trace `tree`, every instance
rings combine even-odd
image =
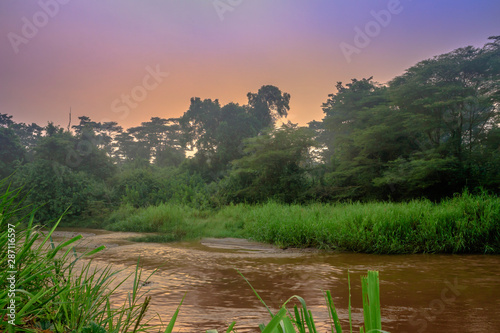
[[[217,147],[217,143],[215,138],[216,132],[221,120],[221,107],[218,100],[205,99],[203,101],[199,98],[191,98],[191,103],[189,108],[180,119],[180,125],[183,131],[184,137],[184,145],[191,149],[196,149],[198,154],[209,155],[213,155]]]
[[[43,223],[53,222],[66,212],[70,216],[78,216],[90,210],[92,204],[98,201],[106,201],[104,184],[88,174],[82,171],[76,171],[64,165],[45,159],[39,159],[25,165],[15,174],[15,184],[20,186],[23,185],[26,191],[26,202],[37,208],[36,220]]]
[[[28,125],[24,123],[14,123],[11,127],[15,132],[19,138],[20,143],[26,151],[26,161],[32,161],[35,147],[37,146],[42,136],[44,128],[34,123]]]
[[[76,142],[74,137],[70,132],[66,132],[60,127],[55,125],[51,121],[44,129],[46,134],[39,141],[34,150],[34,160],[46,160],[58,163],[62,165],[72,164],[73,160],[76,156],[76,152],[74,150]]]
[[[245,156],[233,162],[233,169],[220,194],[230,201],[240,201],[261,202],[274,199],[284,202],[290,203],[301,199],[309,184],[306,173],[313,159],[311,148],[315,147],[314,132],[307,128],[287,123],[276,129],[267,131],[263,134],[256,137],[245,140]]]
[[[12,120],[12,116],[7,114],[0,114],[0,128],[8,128],[12,130],[18,139],[19,144],[23,147],[25,160],[31,161],[34,148],[37,145],[38,141],[42,135],[43,128],[34,123],[27,125],[24,123],[16,123]]]
[[[124,129],[115,122],[107,122],[101,123],[92,121],[88,116],[80,116],[80,124],[72,126],[78,139],[82,141],[87,141],[101,150],[104,150],[108,156],[116,158],[116,138]]]
[[[99,179],[104,180],[112,176],[115,170],[115,167],[111,159],[102,148],[100,149],[89,132],[85,132],[76,137],[70,132],[66,131],[62,128],[50,122],[45,128],[46,135],[40,139],[34,150],[34,161],[39,160],[46,160],[51,162],[54,166],[54,170],[60,170],[55,166],[56,164],[68,167],[75,171],[82,171]]]
[[[248,112],[248,108],[234,103],[230,103],[221,108],[221,120],[215,134],[215,140],[217,147],[217,153],[216,155],[217,161],[225,171],[229,167],[231,161],[241,158],[243,155],[243,143],[244,139],[256,136],[258,133],[259,122],[253,115]]]
[[[314,122],[309,125],[317,131],[328,167],[325,172],[324,183],[330,185],[334,197],[357,199],[375,198],[382,199],[389,197],[402,199],[423,196],[438,199],[462,190],[464,186],[474,187],[486,184],[491,188],[493,184],[485,179],[496,179],[495,167],[500,168],[488,147],[495,141],[489,133],[497,128],[499,123],[500,81],[500,37],[491,37],[492,42],[481,48],[467,47],[420,62],[390,82],[388,86],[377,85],[370,79],[354,80],[345,86],[339,83],[336,94],[331,94],[323,107],[325,117],[322,122]]]
[[[4,114],[0,113],[0,127],[9,127],[14,123],[12,120],[13,115]]]
[[[279,118],[286,117],[290,108],[289,106],[290,94],[286,93],[282,93],[280,89],[271,85],[266,85],[261,87],[257,93],[247,93],[249,107],[252,109],[252,114],[259,120],[260,130],[264,128],[273,127],[275,123]]]
[[[193,172],[199,172],[204,175],[207,180],[216,180],[222,178],[230,166],[229,162],[242,156],[242,143],[243,139],[254,136],[258,133],[258,128],[259,124],[256,118],[249,112],[249,108],[234,103],[230,103],[222,107],[219,105],[218,101],[206,100],[202,101],[198,98],[191,99],[191,107],[183,116],[180,121],[180,125],[183,130],[186,145],[196,150],[194,160],[189,164]]]
[[[50,122],[44,129],[45,135],[39,138],[33,154],[33,160],[21,167],[14,177],[16,185],[25,187],[28,202],[40,207],[37,214],[40,221],[47,222],[52,219],[60,217],[68,208],[68,214],[75,216],[90,212],[96,202],[104,202],[106,191],[105,181],[114,173],[115,168],[110,157],[106,155],[105,151],[93,143],[91,132],[86,130],[81,132],[76,136]]]
[[[487,155],[481,157],[488,133],[499,124],[500,80],[500,67],[499,63],[500,37],[492,37],[493,42],[486,45],[482,48],[466,47],[421,62],[407,70],[405,74],[394,79],[390,83],[393,99],[398,108],[406,111],[409,115],[405,126],[417,148],[412,156],[407,160],[406,173],[412,175],[429,176],[430,182],[418,177],[410,181],[414,183],[427,184],[427,192],[438,193],[438,197],[458,191],[465,186],[478,187],[477,164],[484,162]],[[400,179],[399,183],[406,187],[398,176],[398,167],[393,164],[384,179]]]
[[[11,128],[4,127],[0,127],[0,176],[2,179],[12,174],[15,170],[21,163],[23,160],[25,155],[25,151],[22,146],[18,137],[15,133]]]
[[[182,135],[178,119],[167,119],[156,117],[152,117],[150,122],[142,122],[140,126],[129,128],[125,134],[118,137],[119,144],[125,145],[121,151],[122,155],[128,155],[128,160],[133,160],[142,159],[144,164],[149,164],[149,162],[153,162],[158,165],[165,166],[175,166],[180,164],[185,157],[184,151],[182,150],[181,135]]]
[[[359,80],[355,79],[344,86],[340,81],[337,85],[337,94],[329,94],[329,98],[323,106],[323,110],[326,115],[321,124],[317,123],[310,124],[321,129],[319,139],[324,148],[324,157],[329,166],[330,171],[325,174],[325,183],[330,187],[332,197],[356,199],[370,197],[383,197],[386,193],[373,185],[373,179],[382,175],[385,167],[388,162],[408,153],[410,146],[403,124],[406,115],[391,104],[389,95],[386,87],[374,83],[371,78]]]
[[[180,119],[179,123],[182,129],[185,147],[192,150],[196,150],[195,156],[191,162],[186,163],[193,172],[200,172],[207,181],[221,179],[226,173],[230,166],[229,161],[242,157],[242,143],[244,139],[254,136],[267,127],[273,127],[277,119],[281,117],[286,117],[289,107],[290,94],[282,93],[276,86],[262,86],[257,93],[248,93],[248,105],[241,106],[234,103],[230,103],[224,106],[220,105],[218,100],[192,98],[189,108]]]
[[[150,151],[146,142],[142,141],[138,141],[127,131],[117,135],[115,139],[116,141],[116,148],[115,155],[118,160],[123,164],[128,164],[133,163],[137,166],[144,166],[148,165],[151,158]]]

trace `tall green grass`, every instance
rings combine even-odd
[[[242,237],[246,236],[243,229],[244,222],[240,213],[248,208],[244,206],[234,206],[230,209],[221,210],[217,213],[213,211],[203,210],[198,210],[185,206],[169,204],[162,204],[157,206],[152,206],[145,208],[136,209],[129,206],[122,206],[117,211],[110,215],[105,228],[114,231],[126,231],[159,233],[155,235],[146,235],[142,237],[135,238],[135,240],[143,241],[164,242],[197,239],[203,237]]]
[[[116,280],[116,272],[109,266],[103,269],[98,269],[93,266],[91,260],[78,265],[80,259],[101,251],[104,247],[99,247],[78,256],[71,245],[83,236],[77,236],[56,246],[50,238],[60,221],[56,222],[52,229],[44,235],[33,224],[35,209],[27,215],[23,214],[25,210],[16,198],[19,192],[8,189],[0,195],[0,246],[2,250],[0,254],[0,279],[2,286],[0,290],[0,328],[2,332],[38,332],[42,330],[61,333],[72,332],[100,333],[121,332],[158,332],[157,328],[144,321],[144,313],[147,311],[149,300],[141,289],[141,270],[137,266],[134,274],[121,281]],[[125,303],[121,307],[112,306],[109,299],[118,287],[129,278],[134,278],[133,286]],[[10,279],[15,276],[14,289],[10,287]],[[15,301],[15,310],[7,308]]]
[[[271,203],[257,207],[252,212],[245,224],[250,235],[257,240],[277,244],[283,247],[301,247],[308,246],[332,249],[339,249],[357,252],[394,254],[395,253],[500,253],[500,198],[488,194],[473,195],[465,193],[437,204],[426,200],[416,200],[406,203],[355,203],[331,205],[287,206]]]
[[[192,208],[167,204],[134,210],[124,207],[111,217],[108,229],[124,231],[144,231],[159,232],[158,236],[145,236],[140,240],[151,241],[168,241],[209,237],[243,237],[274,244],[283,247],[312,247],[370,253],[399,254],[410,253],[500,253],[500,198],[484,193],[476,195],[465,192],[450,199],[437,203],[426,200],[415,200],[404,203],[381,202],[373,203],[350,203],[298,205],[285,205],[271,202],[266,204],[252,206],[243,204],[227,206],[217,211],[199,211]]]

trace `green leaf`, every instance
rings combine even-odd
[[[164,333],[171,333],[173,329],[182,304],[186,296],[186,294],[185,294],[170,321]]]

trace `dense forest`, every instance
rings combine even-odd
[[[36,219],[46,223],[66,213],[76,219],[90,219],[104,216],[124,205],[138,208],[170,203],[205,209],[222,207],[234,203],[260,203],[269,202],[304,204],[316,202],[360,201],[407,201],[418,197],[439,201],[465,189],[472,191],[480,188],[499,194],[500,184],[500,36],[495,36],[481,48],[469,46],[419,62],[386,84],[379,84],[370,77],[337,84],[335,92],[326,97],[323,106],[324,118],[303,127],[286,121],[291,96],[273,85],[264,85],[256,92],[249,92],[247,105],[231,103],[222,106],[217,99],[192,98],[188,110],[179,118],[154,117],[139,126],[125,129],[115,122],[98,122],[82,115],[77,123],[65,129],[50,122],[45,126],[13,122],[10,114],[0,114],[0,177],[9,177],[14,187],[23,187],[27,202],[39,207]]]

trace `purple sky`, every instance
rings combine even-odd
[[[124,127],[135,126],[153,116],[178,117],[186,111],[191,97],[219,99],[223,103],[234,102],[245,103],[247,92],[256,92],[261,85],[272,84],[291,94],[290,120],[303,125],[312,120],[320,120],[323,116],[321,105],[334,90],[335,82],[372,76],[379,82],[386,82],[417,62],[468,45],[482,46],[490,35],[500,35],[500,2],[496,0],[485,1],[445,0],[390,0],[383,1],[353,0],[86,0],[0,0],[0,112],[13,115],[15,121],[44,125],[49,121],[66,126],[70,106],[75,120],[77,116],[87,115],[96,121],[117,121]],[[367,34],[368,40],[358,36],[356,30]],[[345,50],[353,52],[346,57]],[[379,16],[379,23],[372,13]]]

